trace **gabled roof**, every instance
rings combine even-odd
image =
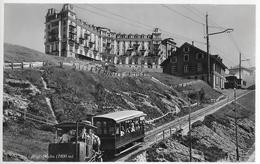
[[[229,70],[239,70],[239,65],[237,65],[235,66],[230,68]],[[242,66],[241,65],[241,69],[243,69],[249,72],[252,72],[252,70],[248,68],[246,68]]]
[[[219,63],[223,68],[227,69],[227,68],[222,61],[221,61],[219,56],[217,55],[215,55],[209,54],[211,59],[212,59]],[[180,49],[185,46],[188,46],[193,48],[205,54],[207,54],[207,52],[204,52],[206,51],[200,49],[197,47],[187,42],[186,42],[178,49]]]

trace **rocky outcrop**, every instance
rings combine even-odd
[[[180,143],[174,138],[170,138],[165,141],[163,141],[158,144],[153,145],[152,147],[148,149],[146,155],[147,161],[158,162],[176,162],[181,161],[188,162],[189,160],[189,147],[186,146]],[[205,161],[204,156],[202,152],[194,149],[192,149],[193,159],[193,161],[197,161],[197,162],[201,161]]]
[[[30,162],[30,160],[26,157],[20,154],[16,153],[12,151],[9,151],[3,150],[3,161],[17,161]]]

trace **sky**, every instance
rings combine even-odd
[[[242,52],[242,59],[250,59],[249,63],[245,61],[241,64],[246,67],[251,66],[255,66],[255,41],[256,37],[255,12],[255,5],[214,5],[168,4],[81,4],[77,4],[73,3],[77,16],[88,23],[109,28],[114,31],[128,34],[129,33],[147,34],[151,33],[153,28],[157,27],[162,30],[163,38],[172,37],[179,47],[185,42],[191,43],[193,40],[196,46],[206,51],[205,27],[206,13],[208,13],[209,21],[209,33],[222,31],[227,28],[234,28],[233,32],[229,33],[224,33],[210,36],[210,53],[220,55],[223,59],[223,61],[228,67],[237,65],[239,61],[239,52]],[[25,46],[39,51],[44,52],[44,42],[45,16],[49,8],[54,8],[60,11],[63,4],[13,4],[4,3],[4,42]]]

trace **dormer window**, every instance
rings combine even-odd
[[[189,47],[184,47],[183,49],[183,53],[184,52],[186,53],[190,51]]]

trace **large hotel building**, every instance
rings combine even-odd
[[[73,5],[69,4],[64,4],[62,10],[59,12],[52,8],[48,10],[46,17],[45,42],[45,53],[57,56],[80,58],[84,58],[94,60],[102,60],[111,61],[118,65],[119,63],[128,64],[119,60],[127,57],[132,59],[132,63],[140,64],[149,61],[158,65],[176,50],[176,44],[172,38],[162,39],[160,28],[155,28],[152,33],[147,35],[141,34],[123,34],[114,32],[107,28],[88,24],[77,17]]]

